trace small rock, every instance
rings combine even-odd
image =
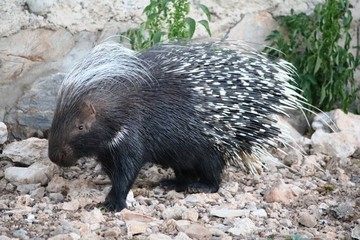
[[[16,190],[20,192],[22,194],[27,194],[31,192],[32,191],[33,191],[41,186],[41,184],[39,183],[37,184],[22,184],[17,186]]]
[[[267,212],[263,209],[258,209],[256,210],[251,212],[251,215],[259,217],[267,217]]]
[[[188,210],[187,209],[185,206],[180,206],[177,204],[172,207],[166,209],[162,212],[162,216],[164,220],[171,219],[177,220],[182,219],[183,213]]]
[[[181,218],[181,219],[188,220],[195,222],[197,221],[199,216],[198,211],[194,208],[189,208],[191,209],[187,209],[182,213]]]
[[[78,234],[74,233],[69,233],[67,234],[61,234],[48,238],[48,240],[79,240],[80,238],[80,236]]]
[[[12,240],[12,239],[6,236],[2,235],[0,236],[0,240]]]
[[[299,217],[298,221],[301,225],[311,228],[315,227],[317,223],[315,216],[310,214],[306,211],[299,213]]]
[[[210,215],[223,218],[227,218],[244,217],[242,216],[248,217],[250,214],[250,210],[246,209],[245,210],[239,209],[213,209],[211,210],[210,211]]]
[[[293,226],[293,225],[290,219],[281,219],[280,218],[279,223],[284,226],[289,228]]]
[[[358,224],[352,229],[351,233],[351,237],[354,239],[360,240],[360,225]]]
[[[326,235],[326,239],[336,239],[337,238],[337,234],[334,232],[327,232]]]
[[[76,200],[73,200],[69,202],[64,202],[62,206],[62,209],[68,211],[75,211],[79,209],[79,205],[80,205],[79,201],[75,199]]]
[[[132,190],[130,190],[126,198],[127,207],[128,206],[132,206],[136,201],[134,197],[134,194]]]
[[[191,238],[187,236],[184,232],[179,232],[174,239],[175,240],[191,240]]]
[[[6,123],[0,122],[0,145],[4,144],[7,140],[8,136],[7,126],[4,124]]]
[[[236,182],[229,182],[224,184],[223,183],[222,188],[232,193],[237,193],[239,188],[239,184]]]
[[[46,139],[41,139],[32,137],[21,141],[16,141],[9,144],[5,146],[3,150],[3,154],[10,158],[13,162],[22,164],[25,166],[29,166],[32,164],[41,160],[47,159],[47,153],[48,155],[47,147],[48,149],[48,144]]]
[[[37,167],[30,168],[32,167],[10,167],[4,170],[5,178],[9,181],[15,184],[35,184],[40,183],[41,185],[45,185],[49,180],[46,170],[47,168],[43,167],[35,168]]]
[[[350,156],[354,154],[358,148],[359,144],[360,127],[360,117],[357,115],[349,113],[345,114],[342,110],[336,109],[327,114],[324,118],[324,114],[318,114],[318,116],[315,116],[313,123],[317,129],[311,138],[313,147],[315,152],[321,152],[328,155],[340,158],[345,158]],[[339,131],[331,133],[332,132],[328,130],[326,125],[332,125],[333,122],[337,125],[332,128]],[[322,124],[321,121],[322,120],[328,121],[327,124]],[[331,119],[328,119],[330,115]]]
[[[133,235],[144,233],[149,226],[149,222],[154,222],[155,220],[154,218],[137,213],[131,211],[127,209],[123,209],[120,213],[125,222],[125,223],[127,230],[127,234],[130,239]]]
[[[41,188],[38,188],[32,191],[30,195],[33,198],[38,200],[42,198],[43,198],[43,197],[45,193],[45,188],[43,187],[39,187]]]
[[[200,239],[209,239],[211,235],[209,229],[197,223],[192,223],[194,224],[187,225],[183,225],[179,226],[179,231],[183,232],[188,236],[191,238]]]
[[[56,2],[56,0],[49,0],[45,1],[41,0],[27,0],[26,2],[29,8],[29,11],[36,14],[43,15],[49,12],[51,12],[50,11],[52,7]]]
[[[64,178],[57,175],[55,175],[48,184],[46,188],[47,191],[51,193],[56,193],[60,192],[64,189],[67,184]]]
[[[52,202],[57,203],[62,202],[64,200],[64,196],[60,193],[49,193],[49,197]]]
[[[329,206],[325,203],[320,203],[318,209],[319,207],[319,212],[323,214],[325,214],[329,208]]]
[[[345,219],[350,217],[354,214],[354,210],[353,208],[350,204],[346,203],[342,203],[338,206],[333,208],[332,211],[334,215],[337,219]]]
[[[295,196],[294,192],[299,193],[299,189],[297,186],[295,190],[294,185],[288,184],[286,184],[281,181],[277,183],[273,186],[264,194],[264,198],[266,202],[270,203],[273,202],[281,202],[285,204],[289,204],[293,199]],[[294,188],[293,192],[292,188]]]
[[[246,236],[253,233],[253,232],[257,230],[257,228],[253,221],[251,219],[247,218],[240,218],[242,219],[238,219],[234,224],[234,227],[231,228],[227,231],[230,233],[236,236],[240,236],[240,235],[245,237]]]
[[[130,239],[131,238],[135,235],[144,233],[149,226],[149,224],[145,222],[142,222],[134,220],[128,220],[127,222],[126,220],[127,235]]]
[[[161,233],[155,233],[157,234],[152,234],[146,239],[151,240],[172,240],[172,238],[171,237]]]
[[[87,211],[83,211],[81,215],[81,221],[88,224],[95,224],[105,222],[105,219],[102,213],[99,208],[95,208],[89,212]]]
[[[31,214],[28,214],[26,221],[30,223],[34,222],[36,218],[35,219],[35,215],[30,213]]]
[[[120,229],[118,227],[114,227],[114,228],[107,229],[103,234],[105,239],[106,238],[108,239],[111,238],[116,238],[120,236],[122,234]]]
[[[19,230],[14,231],[13,236],[19,238],[24,238],[28,233],[27,231],[23,229],[19,229]]]

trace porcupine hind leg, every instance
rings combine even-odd
[[[174,169],[175,177],[176,178],[168,179],[163,179],[160,181],[160,185],[167,188],[172,189],[173,189],[178,192],[183,192],[187,190],[189,185],[197,181],[196,173],[195,172],[188,169],[187,170],[181,169]]]
[[[198,178],[198,180],[188,184],[186,191],[190,193],[197,193],[202,192],[213,193],[218,191],[221,180],[222,172],[224,165],[223,157],[215,153],[216,154],[206,157],[202,157],[202,161],[195,167],[196,174]]]
[[[224,165],[223,159],[221,155],[214,151],[211,155],[205,156],[199,156],[196,160],[196,164],[191,167],[193,168],[180,168],[174,169],[175,175],[175,179],[165,179],[159,182],[161,185],[170,188],[174,189],[178,192],[198,193],[201,192],[217,192],[221,181],[221,176]]]

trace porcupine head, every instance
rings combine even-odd
[[[111,146],[115,144],[112,140],[116,141],[132,133],[123,127],[130,121],[137,122],[130,118],[135,115],[134,105],[138,105],[136,90],[138,84],[147,73],[132,51],[118,47],[114,43],[100,45],[94,49],[84,60],[73,68],[66,76],[59,90],[53,121],[49,133],[49,157],[52,162],[65,167],[74,165],[79,158],[86,157],[95,157],[100,159],[104,170],[108,175],[112,174],[117,167],[113,161],[111,154],[126,154],[132,157],[132,152],[137,152],[136,146],[120,148],[117,153],[112,152]],[[119,174],[128,182],[123,186],[119,186],[119,190],[112,190],[108,196],[107,200],[110,204],[109,208],[119,210],[126,207],[125,202],[126,195],[135,177],[119,170]],[[123,56],[123,58],[115,58],[111,54]],[[117,198],[122,198],[119,203],[115,203]],[[137,142],[136,136],[132,135],[135,139],[130,142]],[[118,184],[123,184],[119,177]]]

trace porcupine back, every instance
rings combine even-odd
[[[195,108],[206,127],[203,131],[223,153],[228,163],[245,167],[252,172],[256,172],[256,166],[263,161],[273,157],[267,152],[267,147],[276,147],[279,142],[284,142],[287,136],[274,119],[274,115],[287,115],[287,110],[302,109],[303,100],[297,88],[292,84],[294,71],[292,65],[282,59],[272,59],[267,56],[252,50],[240,44],[225,42],[189,45],[178,45],[170,44],[157,46],[139,56],[151,66],[156,66],[155,75],[159,72],[166,72],[165,78],[171,79],[163,79],[156,77],[157,81],[183,81],[195,100]]]

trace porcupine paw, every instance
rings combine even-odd
[[[113,211],[117,212],[122,210],[123,209],[127,207],[126,205],[126,201],[124,200],[110,198],[108,194],[104,202],[99,204],[101,208],[105,208],[108,211]]]
[[[213,193],[218,191],[219,187],[218,185],[212,184],[208,184],[199,182],[196,182],[189,184],[186,190],[186,192],[191,193]]]

